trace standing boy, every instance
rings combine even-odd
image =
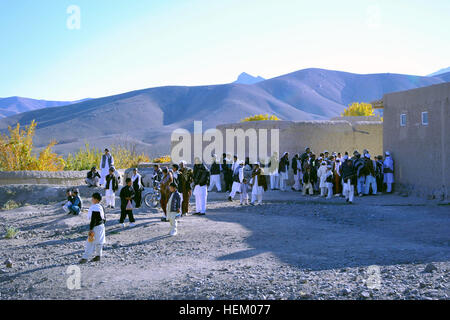
[[[118,180],[115,174],[114,173],[115,168],[110,168],[109,170],[109,174],[106,176],[105,181],[106,181],[105,188],[105,192],[106,204],[107,208],[115,208],[115,193],[118,189]]]
[[[325,180],[327,191],[327,199],[331,199],[333,195],[333,181],[334,177],[333,176],[332,165],[327,165],[327,170],[325,174]]]
[[[135,221],[132,210],[133,209],[132,204],[133,199],[135,195],[135,194],[134,190],[132,186],[132,182],[131,178],[127,178],[126,181],[126,185],[122,188],[120,192],[121,206],[121,212],[120,221],[119,221],[122,225],[122,227],[125,227],[124,221],[127,216],[127,214],[130,222],[130,227],[134,227],[135,225]]]
[[[309,195],[314,195],[314,193],[311,175],[311,167],[307,164],[305,167],[305,172],[303,175],[303,186],[302,191],[303,195],[306,195],[307,192],[309,192]]]
[[[167,217],[170,222],[171,228],[170,234],[168,235],[173,236],[177,235],[177,219],[180,215],[181,207],[181,198],[180,194],[177,190],[177,186],[176,184],[172,182],[169,187],[170,192],[169,199],[167,203]]]
[[[240,186],[240,205],[247,205],[249,204],[248,193],[249,188],[248,184],[248,180],[245,178],[244,177],[243,181]]]
[[[100,261],[102,255],[102,251],[105,240],[105,221],[106,223],[105,214],[103,208],[100,204],[102,198],[99,193],[94,193],[92,196],[92,204],[88,212],[87,216],[90,221],[90,229],[88,239],[86,242],[85,253],[79,263],[86,263],[90,257],[95,251],[95,256],[92,261]]]

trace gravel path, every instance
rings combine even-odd
[[[240,206],[238,202],[223,201],[226,195],[210,193],[207,217],[188,216],[180,220],[178,237],[168,237],[169,224],[161,222],[158,210],[141,210],[136,214],[138,226],[122,228],[118,225],[119,211],[107,211],[107,240],[102,261],[79,266],[78,261],[83,251],[89,223],[81,217],[65,216],[59,204],[32,205],[7,211],[0,211],[0,299],[443,299],[449,299],[450,259],[450,207],[414,198],[404,198],[395,195],[358,198],[355,205],[346,205],[342,199],[323,200],[317,197],[305,197],[293,192],[267,192],[264,206]],[[67,286],[67,268],[73,264],[81,269],[81,290],[69,290]],[[17,227],[20,231],[14,239],[4,239],[6,227]],[[13,263],[11,269],[2,263],[8,259]]]

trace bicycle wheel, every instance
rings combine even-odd
[[[153,208],[153,194],[151,193],[147,193],[144,197],[144,202],[147,207],[152,208]]]

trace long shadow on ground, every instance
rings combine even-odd
[[[252,249],[240,251],[220,257],[218,260],[241,260],[267,252],[271,252],[281,260],[294,266],[314,270],[375,265],[386,265],[448,261],[450,257],[450,220],[444,207],[409,206],[404,208],[383,206],[365,205],[343,206],[339,203],[326,205],[321,202],[291,205],[267,202],[262,206],[249,209],[241,208],[226,209],[222,208],[209,210],[207,219],[220,222],[239,223],[253,233],[245,240]]]

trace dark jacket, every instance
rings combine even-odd
[[[94,171],[89,171],[87,174],[87,178],[90,179],[94,179],[96,177],[101,178],[99,173],[96,171],[92,172]]]
[[[351,184],[356,184],[356,172],[353,163],[353,161],[349,159],[346,159],[341,166],[340,171],[341,169],[341,176],[344,181],[344,183],[349,179],[351,180]]]
[[[183,168],[179,170],[178,181],[178,189],[181,193],[190,191],[191,189],[191,185],[193,181],[193,173],[192,169],[188,168]]]
[[[305,152],[300,156],[301,166],[302,164],[302,170],[305,171],[305,165],[307,164],[307,160],[309,156],[309,154]]]
[[[194,185],[207,186],[209,186],[210,182],[210,172],[207,167],[203,164],[198,164],[194,165],[193,175]]]
[[[131,198],[131,202],[132,201],[135,195],[134,187],[126,185],[121,189],[120,193],[121,205],[123,207],[127,205],[128,201],[126,198]]]
[[[311,180],[311,176],[310,172],[306,171],[305,171],[303,175],[303,183],[306,184],[313,182]]]
[[[292,160],[292,164],[291,164],[294,175],[297,174],[297,170],[301,170],[301,168],[298,168],[297,161],[297,160],[301,160],[299,158],[295,157]]]
[[[363,176],[364,176],[364,171],[363,169],[365,165],[365,162],[363,158],[359,157],[360,158],[355,157],[353,161],[353,165],[355,169],[356,173],[358,177]]]
[[[370,176],[375,177],[375,169],[376,169],[374,165],[372,160],[367,158],[365,158],[365,164],[363,173],[365,176],[372,175]]]
[[[279,172],[287,172],[285,171],[290,169],[289,168],[289,160],[285,158],[287,157],[282,157],[279,163]],[[287,165],[287,169],[286,168]]]
[[[215,162],[213,164],[212,162],[210,173],[211,171],[211,175],[219,175],[221,171],[221,165]]]
[[[112,188],[113,192],[117,191],[118,189],[118,182],[117,177],[113,174],[108,174],[106,177],[106,182],[105,189],[108,190],[110,186],[110,183],[112,183]]]
[[[102,219],[101,215],[99,211],[93,211],[91,215],[90,226],[90,230],[93,230],[95,227],[106,223],[106,219]]]
[[[254,169],[252,173],[252,178],[256,178],[259,186],[263,187],[263,190],[266,191],[268,190],[266,177],[264,174],[264,170],[261,168],[258,169]]]
[[[163,173],[161,168],[157,168],[159,169],[155,172],[154,172],[152,177],[153,181],[161,182],[159,181],[161,181],[163,177]]]
[[[169,200],[172,195],[173,195],[171,204],[170,208],[170,212],[179,212],[181,207],[181,197],[179,192],[177,190],[169,195]]]
[[[310,164],[310,182],[313,183],[317,182],[317,169],[316,164],[317,160],[310,159],[309,166]]]

